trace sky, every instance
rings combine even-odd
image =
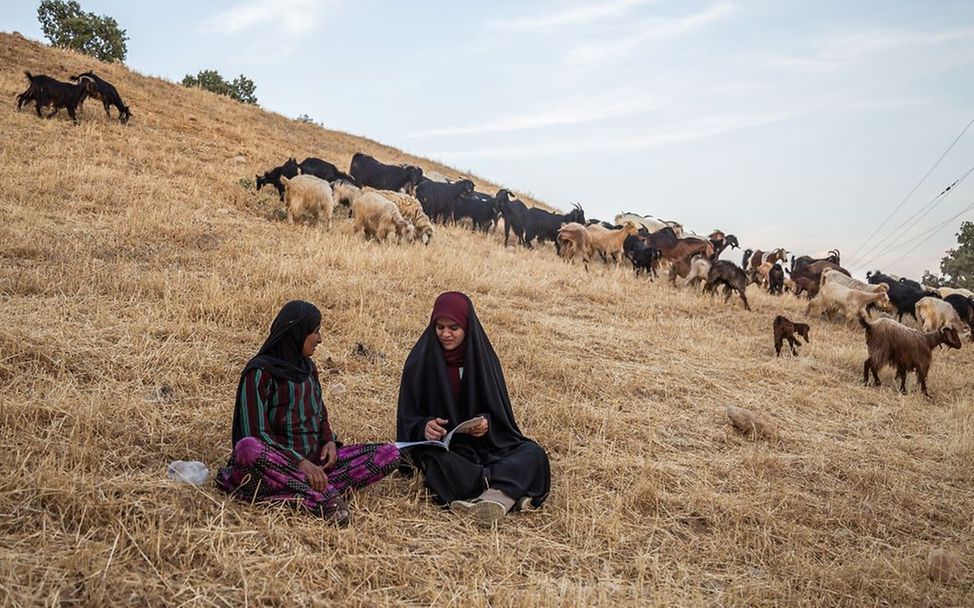
[[[260,106],[288,116],[307,114],[328,128],[365,136],[494,181],[563,209],[581,202],[588,216],[609,220],[624,210],[675,220],[698,234],[718,229],[737,235],[743,247],[766,250],[781,246],[797,254],[819,254],[838,247],[845,265],[860,277],[867,268],[916,277],[926,268],[936,272],[963,220],[974,220],[974,177],[964,178],[974,166],[974,125],[938,160],[974,118],[974,2],[961,1],[606,0],[602,2],[406,2],[371,0],[258,0],[195,2],[81,1],[83,10],[113,16],[129,34],[127,66],[141,73],[179,81],[186,74],[214,68],[229,79],[243,73],[256,82]],[[34,2],[0,0],[0,29],[42,40]]]

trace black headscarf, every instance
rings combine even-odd
[[[270,334],[256,355],[248,361],[241,374],[240,384],[249,370],[258,368],[272,375],[275,379],[300,382],[308,378],[314,369],[313,361],[302,354],[305,338],[321,325],[321,313],[312,303],[297,300],[289,302],[282,307],[271,325]],[[232,438],[234,446],[243,436],[239,420],[240,412],[240,388],[238,384],[232,430]]]
[[[272,323],[270,334],[258,352],[246,365],[244,373],[254,368],[260,368],[270,373],[276,378],[299,382],[305,379],[311,371],[313,362],[302,354],[303,344],[308,335],[321,325],[321,313],[313,304],[295,299],[284,305]]]
[[[458,348],[465,349],[462,380],[459,399],[455,399],[450,385],[444,351],[437,338],[433,318],[405,361],[400,388],[397,421],[397,439],[401,441],[416,441],[425,439],[424,428],[427,421],[435,417],[449,419],[448,430],[478,414],[486,414],[489,420],[488,434],[477,441],[478,451],[494,452],[506,449],[529,440],[524,437],[515,421],[500,363],[476,314],[472,303],[466,295],[460,294],[468,304],[468,325],[464,341]]]

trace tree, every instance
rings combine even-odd
[[[296,117],[295,120],[298,122],[319,126],[323,126],[308,115],[309,114],[304,113]]]
[[[198,87],[220,95],[224,95],[245,103],[256,105],[257,99],[255,92],[256,86],[253,81],[242,74],[231,82],[227,82],[216,70],[202,70],[195,76],[187,74],[182,80],[182,84],[187,87]]]
[[[37,10],[37,14],[44,36],[56,47],[73,49],[103,61],[114,62],[123,62],[127,54],[126,31],[120,28],[114,18],[105,15],[99,16],[89,12],[83,12],[78,2],[74,0],[42,0]]]
[[[956,235],[959,247],[953,249],[949,249],[941,260],[940,269],[943,276],[937,277],[924,270],[924,282],[931,281],[930,285],[943,286],[947,285],[961,288],[974,289],[974,222],[965,221]]]

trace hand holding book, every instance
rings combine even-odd
[[[481,437],[486,434],[489,428],[488,418],[482,414],[458,424],[453,430],[446,432],[445,426],[450,422],[446,419],[435,418],[428,421],[424,429],[425,441],[407,442],[395,442],[396,447],[402,449],[419,445],[439,447],[448,450],[450,441],[455,434],[460,433],[469,434],[474,437]]]

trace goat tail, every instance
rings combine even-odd
[[[29,80],[33,82],[34,77],[30,72],[25,70],[24,74],[25,74],[28,79]]]

